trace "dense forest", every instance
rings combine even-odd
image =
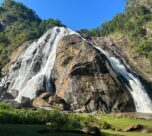
[[[9,60],[10,53],[15,49],[22,44],[27,41],[33,41],[33,40],[38,38],[46,31],[50,28],[54,26],[65,26],[58,20],[51,19],[45,20],[40,19],[36,13],[32,10],[23,5],[22,3],[16,2],[12,0],[4,0],[4,3],[1,5],[0,10],[0,67],[4,66]]]

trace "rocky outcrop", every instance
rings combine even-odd
[[[72,36],[67,36],[61,39],[59,46],[57,50],[57,55],[55,65],[55,76],[56,94],[62,98],[70,104],[71,110],[75,110],[85,108],[87,112],[91,112],[95,111],[100,110],[107,112],[112,112],[135,111],[134,103],[132,97],[122,83],[118,75],[114,71],[110,64],[104,55],[94,48],[94,46],[90,43],[86,42],[76,35],[70,35]]]
[[[49,107],[56,108],[62,110],[69,110],[69,106],[66,102],[65,100],[58,96],[57,95],[53,96],[52,96],[48,93],[42,93],[41,95],[34,100],[33,99],[32,105],[35,107]]]
[[[92,40],[94,44],[99,46],[110,54],[110,55],[120,59],[121,58],[123,59],[119,60],[126,65],[127,65],[127,67],[131,68],[139,79],[140,81],[143,85],[151,99],[152,99],[152,79],[152,73],[149,71],[151,66],[150,62],[146,57],[142,56],[137,53],[133,52],[133,51],[129,44],[127,40],[126,40],[124,35],[120,35],[118,36],[112,35],[114,36],[107,37],[103,37],[93,38]]]
[[[13,100],[14,98],[10,93],[6,92],[4,92],[1,97],[2,100]]]
[[[6,76],[8,72],[11,65],[16,62],[18,58],[29,45],[29,42],[26,42],[24,43],[17,48],[15,49],[14,50],[11,54],[9,59],[10,59],[9,63],[6,64],[2,69],[1,73],[4,77],[5,74]]]
[[[22,95],[21,100],[21,107],[26,108],[31,108],[32,106],[30,98],[24,97]]]
[[[144,128],[144,126],[140,124],[136,124],[138,125],[132,125],[128,127],[123,130],[124,132],[135,131],[140,130]]]
[[[32,104],[34,107],[50,107],[50,105],[47,101],[43,99],[38,97],[38,98],[35,99]]]

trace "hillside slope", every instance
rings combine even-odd
[[[105,37],[109,37],[109,39],[119,47],[129,59],[131,63],[132,63],[137,66],[138,70],[151,80],[152,80],[152,29],[152,1],[150,0],[127,0],[127,5],[125,9],[124,13],[117,14],[111,21],[105,22],[102,26],[91,31],[85,30],[81,30],[80,33],[86,37],[101,37],[99,36]]]
[[[16,48],[20,46],[25,42],[29,41],[30,42],[40,37],[45,31],[54,26],[63,26],[63,24],[58,20],[49,19],[47,20],[41,20],[35,12],[27,7],[21,3],[16,2],[13,0],[4,0],[4,2],[0,7],[0,70],[10,59],[10,55]],[[28,45],[27,43],[26,46]]]

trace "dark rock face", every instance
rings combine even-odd
[[[4,92],[1,97],[2,100],[13,100],[14,98],[10,93]]]
[[[30,98],[24,97],[22,95],[21,100],[21,107],[27,108],[31,108],[32,106]]]
[[[0,98],[3,92],[3,87],[0,87]]]
[[[135,111],[135,108],[133,100],[131,96],[127,90],[122,83],[119,77],[114,71],[105,56],[95,49],[91,44],[84,41],[78,36],[74,35],[70,35],[72,36],[67,36],[63,38],[60,42],[59,48],[57,50],[57,54],[55,66],[55,76],[56,94],[70,104],[71,110],[86,109],[87,112],[91,112],[95,111],[100,110],[107,112],[118,112],[131,111]]]
[[[119,58],[120,62],[124,64],[124,61],[128,64],[135,73],[135,74],[139,79],[142,84],[147,92],[150,98],[152,99],[152,81],[151,77],[152,77],[151,73],[144,71],[148,71],[148,69],[150,66],[150,65],[147,61],[147,59],[139,55],[139,56],[135,53],[133,53],[129,46],[126,45],[124,41],[124,38],[123,40],[118,42],[116,39],[110,38],[109,37],[101,38],[103,37],[93,38],[92,40],[94,44],[99,46],[107,52],[112,56]],[[122,59],[120,61],[120,58],[124,58]]]

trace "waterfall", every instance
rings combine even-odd
[[[124,65],[119,61],[120,60],[116,58],[111,56],[105,51],[99,47],[96,47],[100,52],[104,54],[111,64],[116,73],[122,77],[123,79],[124,80],[128,82],[128,83],[125,84],[128,89],[130,92],[132,96],[136,107],[136,111],[138,112],[145,113],[152,113],[152,101],[148,95],[144,87],[138,78],[139,77],[137,77],[133,74],[131,74],[135,72],[131,71],[133,72],[129,72],[126,68],[125,65]],[[130,70],[131,70],[129,66],[127,66]]]
[[[84,41],[89,43],[93,45],[93,44],[89,42],[82,37],[77,33],[72,31],[72,30],[62,27],[54,27],[46,32],[40,39],[30,45],[20,56],[16,62],[12,65],[8,74],[7,83],[9,83],[8,92],[10,92],[13,90],[18,90],[19,92],[18,96],[16,99],[18,102],[22,96],[31,98],[32,99],[36,97],[39,90],[42,90],[50,92],[54,90],[52,88],[52,84],[51,80],[53,79],[55,59],[56,59],[56,54],[58,45],[61,38],[68,35],[75,34],[81,37]],[[114,70],[117,74],[122,80],[124,84],[130,92],[134,101],[136,107],[136,111],[138,112],[147,113],[152,113],[152,101],[148,95],[144,87],[136,75],[127,64],[125,61],[122,64],[118,58],[110,56],[108,53],[99,47],[97,47],[94,45],[96,49],[100,51],[107,58]],[[0,86],[4,86],[5,79],[4,77],[1,81]],[[122,58],[118,57],[121,59],[124,59]]]
[[[55,28],[51,29],[45,34],[36,42],[32,43],[18,59],[16,63],[12,66],[8,75],[9,75],[8,79],[10,83],[8,91],[11,92],[11,90],[19,90],[19,95],[15,100],[20,101],[21,96],[28,97],[31,99],[35,98],[37,94],[37,91],[40,90],[50,91],[52,90],[51,79],[53,76],[53,68],[55,63],[57,47],[58,47],[59,41],[63,36],[70,35],[76,33],[69,29],[62,27],[53,27]],[[46,86],[45,87],[45,88],[42,87]]]

